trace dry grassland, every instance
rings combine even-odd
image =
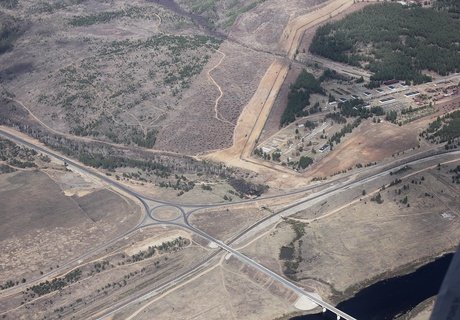
[[[242,250],[248,255],[273,268],[280,265],[286,271],[286,261],[298,262],[297,267],[291,263],[292,278],[302,284],[308,284],[321,288],[324,283],[328,286],[322,296],[340,300],[352,294],[358,289],[385,277],[403,272],[423,263],[442,253],[455,249],[460,239],[460,208],[459,204],[460,192],[458,185],[452,184],[449,171],[459,163],[455,162],[447,165],[442,165],[440,170],[434,169],[417,173],[417,167],[396,175],[388,176],[358,188],[347,190],[334,197],[298,213],[295,218],[281,224],[275,229]],[[287,246],[293,241],[294,255],[292,260],[280,260],[279,249],[282,245]],[[303,225],[304,233],[296,240],[292,231],[295,224]],[[378,191],[383,184],[387,184],[401,177],[402,181]],[[376,196],[379,191],[384,202],[380,204],[370,199]],[[367,191],[365,196],[361,195],[363,190]]]
[[[224,261],[221,266],[212,269],[208,272],[158,300],[153,300],[142,308],[137,307],[113,318],[117,319],[151,319],[155,317],[164,319],[267,319],[279,316],[295,310],[292,305],[296,298],[283,291],[283,288],[274,288],[269,280],[255,277],[255,275],[246,273],[238,263],[230,257],[230,261]]]
[[[364,165],[372,162],[379,162],[392,157],[395,154],[419,147],[417,127],[410,125],[400,127],[400,126],[387,122],[375,123],[369,120],[365,121],[340,143],[334,147],[333,151],[328,154],[329,155],[310,170],[309,175],[317,177],[326,177],[337,172],[343,171],[358,164]]]
[[[251,225],[271,213],[267,210],[256,208],[234,209],[233,209],[214,211],[216,210],[206,210],[193,213],[193,214],[189,220],[192,225],[205,232],[213,237],[224,241],[229,239],[245,228]]]
[[[4,258],[2,264],[1,281],[36,278],[40,276],[40,271],[47,272],[73,258],[77,257],[97,244],[104,243],[118,234],[128,230],[136,224],[140,208],[133,203],[108,190],[100,190],[80,197],[76,196],[72,197],[65,195],[60,187],[47,174],[40,172],[20,172],[0,176],[0,195],[2,206],[0,213],[2,218],[1,231],[1,253]]]
[[[5,297],[0,296],[0,314],[5,314],[6,319],[26,318],[31,319],[52,319],[77,317],[78,318],[87,318],[113,305],[113,301],[118,301],[151,291],[153,286],[169,281],[188,266],[202,259],[208,252],[190,240],[189,234],[177,229],[161,227],[148,227],[118,241],[99,254],[85,259],[75,270],[81,271],[77,282],[69,284],[60,289],[44,294],[36,294],[34,289],[11,294]],[[138,256],[142,252],[146,253],[151,247],[155,247],[157,251],[151,256]],[[180,242],[175,242],[180,238]]]

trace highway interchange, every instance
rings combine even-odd
[[[150,287],[148,291],[142,291],[136,296],[132,296],[116,303],[100,317],[113,314],[127,306],[137,302],[143,301],[175,285],[206,267],[212,259],[224,251],[231,254],[242,262],[256,269],[301,296],[305,296],[318,305],[334,313],[340,318],[352,320],[354,318],[312,295],[288,280],[231,247],[231,245],[244,236],[248,236],[253,232],[276,223],[281,218],[295,213],[301,210],[303,205],[328,198],[344,190],[355,187],[389,174],[392,171],[406,165],[412,165],[435,160],[440,162],[447,155],[459,155],[460,151],[433,150],[427,154],[417,154],[406,158],[400,159],[372,171],[362,170],[363,175],[359,178],[347,177],[307,186],[303,188],[265,197],[226,204],[182,204],[166,201],[145,196],[111,179],[104,174],[80,164],[39,145],[31,143],[15,135],[0,129],[0,136],[27,147],[67,164],[68,168],[96,178],[120,192],[136,198],[141,202],[144,208],[143,216],[135,227],[113,239],[108,243],[92,249],[81,256],[68,262],[52,272],[45,274],[36,280],[54,275],[101,251],[127,236],[143,228],[154,225],[162,225],[178,227],[189,231],[218,246],[218,250],[213,252],[200,262],[190,267],[172,280],[157,284],[154,290]],[[248,228],[242,231],[231,240],[225,243],[192,226],[189,221],[190,216],[195,212],[204,208],[212,208],[227,207],[244,203],[263,202],[268,200],[296,195],[300,195],[300,199],[278,211],[260,220]],[[161,208],[170,208],[178,211],[177,217],[167,220],[160,217],[155,213]],[[308,195],[302,195],[308,191],[313,191]],[[322,187],[319,191],[313,190]]]

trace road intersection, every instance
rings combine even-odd
[[[201,261],[192,266],[172,280],[159,285],[153,290],[141,293],[135,297],[131,297],[114,305],[111,309],[106,311],[102,316],[106,316],[136,302],[143,301],[156,294],[169,288],[206,267],[212,259],[224,251],[231,254],[242,262],[256,269],[299,295],[304,296],[323,308],[331,311],[341,318],[353,320],[354,318],[330,305],[259,263],[230,246],[244,236],[248,236],[252,232],[271,225],[283,218],[300,211],[305,204],[325,199],[345,190],[355,187],[387,175],[392,171],[407,165],[412,165],[441,159],[447,155],[459,155],[460,151],[446,151],[441,149],[425,154],[414,155],[381,167],[377,172],[373,171],[359,178],[339,179],[307,186],[301,189],[254,199],[240,201],[229,204],[181,204],[145,196],[95,170],[50,150],[43,146],[26,141],[20,137],[0,129],[0,136],[53,158],[66,164],[68,168],[96,178],[120,192],[135,198],[141,203],[144,209],[143,215],[136,226],[107,243],[88,251],[83,255],[68,262],[52,272],[45,274],[39,278],[50,277],[66,269],[103,250],[109,246],[143,228],[158,225],[171,226],[184,229],[204,239],[210,243],[216,244],[218,248]],[[273,199],[292,196],[298,194],[299,198],[279,211],[264,218],[242,231],[231,240],[226,243],[213,237],[190,224],[189,219],[193,213],[206,208],[216,208],[267,201]],[[307,191],[313,191],[310,195],[305,195]],[[314,190],[320,187],[324,187],[318,191]]]

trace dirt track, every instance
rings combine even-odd
[[[230,148],[209,153],[202,158],[222,162],[232,166],[248,169],[259,173],[263,173],[269,181],[291,187],[297,186],[305,182],[304,178],[284,168],[264,163],[255,159],[250,159],[251,153],[260,135],[272,107],[289,69],[290,61],[276,58],[267,70],[254,95],[241,113],[234,131],[233,144]],[[289,59],[293,59],[300,44],[304,31],[346,10],[354,3],[350,0],[336,0],[327,3],[321,8],[302,16],[297,17],[288,23],[279,42],[279,46]],[[284,173],[280,177],[279,172]]]

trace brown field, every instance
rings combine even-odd
[[[296,18],[316,9],[326,1],[319,0],[289,0],[281,2],[268,0],[262,3],[252,10],[243,14],[238,18],[237,22],[232,28],[230,32],[230,37],[234,38],[248,46],[260,50],[284,54],[286,51],[278,45],[280,41],[284,36],[283,31],[287,24]]]
[[[242,14],[230,32],[229,41],[224,42],[219,52],[215,51],[216,46],[212,44],[195,45],[193,36],[209,32],[193,24],[194,18],[171,7],[158,5],[153,2],[118,3],[114,6],[89,0],[79,5],[68,3],[47,9],[28,1],[8,13],[18,17],[26,11],[29,19],[23,22],[36,24],[34,31],[28,30],[20,37],[12,51],[0,57],[0,64],[6,68],[2,76],[5,88],[17,103],[21,105],[45,126],[54,131],[118,143],[191,154],[227,147],[232,143],[232,132],[243,108],[255,91],[262,76],[271,62],[270,53],[261,52],[259,47],[269,46],[276,47],[283,28],[289,20],[315,8],[321,2],[308,0],[293,0],[286,3],[267,1]],[[178,53],[174,46],[175,37],[191,41]],[[69,17],[87,18],[81,22],[84,26],[73,26]],[[249,41],[248,35],[258,34],[257,42]],[[223,20],[220,6],[215,13]],[[180,79],[172,79],[170,74],[180,74]],[[150,40],[167,38],[159,44]],[[110,13],[113,17],[105,18],[101,15]],[[19,63],[17,57],[28,57]],[[238,8],[250,2],[240,2]],[[32,49],[37,54],[27,55]],[[190,74],[182,70],[194,70]],[[271,19],[275,14],[279,19]]]
[[[230,42],[225,41],[221,46],[219,50],[223,55],[216,53],[213,58],[204,69],[208,70],[217,67],[208,74],[204,72],[198,76],[191,88],[185,93],[180,112],[166,121],[165,129],[159,132],[157,147],[161,149],[170,150],[190,154],[196,154],[204,151],[227,147],[231,144],[234,127],[243,107],[255,90],[269,62],[267,55],[258,53]],[[214,79],[215,83],[210,78]]]
[[[417,139],[418,135],[417,127],[408,125],[400,127],[389,122],[375,123],[368,120],[365,121],[342,141],[342,142],[334,147],[332,152],[325,158],[311,169],[309,173],[313,176],[328,176],[354,166],[359,163],[364,165],[373,162],[379,162],[385,159],[390,158],[395,154],[418,147],[419,143]]]
[[[180,111],[179,104],[185,92],[218,47],[216,40],[211,39],[206,43],[200,40],[203,33],[189,18],[178,15],[152,2],[118,2],[114,5],[107,2],[87,1],[78,4],[68,1],[58,5],[37,4],[33,1],[22,1],[20,6],[7,13],[20,18],[23,25],[35,25],[27,29],[15,43],[14,49],[0,56],[0,65],[4,71],[0,74],[4,88],[12,99],[22,105],[46,126],[62,133],[68,133],[116,143],[152,147],[157,133],[168,115]],[[72,24],[72,18],[76,19],[77,26]]]
[[[274,215],[232,245],[240,252],[333,304],[378,280],[409,271],[443,253],[452,251],[460,241],[460,188],[450,171],[460,163],[452,154],[436,160],[416,164],[404,171],[337,190],[273,215],[278,209],[371,172],[375,173],[402,154],[407,155],[436,148],[417,137],[432,119],[444,112],[458,108],[458,96],[439,101],[429,116],[401,125],[365,120],[328,153],[320,153],[310,169],[298,173],[288,166],[252,157],[254,147],[277,132],[290,86],[309,59],[308,47],[317,26],[369,5],[348,0],[231,0],[73,1],[41,3],[25,0],[12,10],[0,6],[0,17],[17,18],[24,28],[12,50],[0,55],[0,95],[1,121],[34,135],[33,121],[55,134],[40,140],[48,144],[64,136],[82,144],[62,143],[60,151],[100,168],[102,173],[143,195],[173,204],[153,209],[154,218],[168,222],[182,217],[179,203],[223,203],[221,207],[199,209],[190,216],[190,224],[217,239],[228,242],[262,218]],[[237,259],[186,226],[154,222],[147,216],[140,222],[142,206],[126,195],[115,192],[98,179],[68,169],[60,162],[0,142],[0,256],[0,286],[13,281],[13,287],[0,291],[0,316],[4,319],[95,319],[123,304],[109,319],[264,319],[283,318],[299,314],[298,296],[261,272]],[[268,184],[270,194],[285,192],[290,196],[257,200],[232,206],[232,202],[248,198],[237,189],[247,189],[245,183],[232,184],[231,178],[245,178],[247,182]],[[306,187],[314,177],[327,177],[350,170],[349,175],[298,193],[288,192],[293,188]],[[103,157],[124,157],[134,161],[127,163],[111,159],[116,165],[91,157],[96,150]],[[413,313],[422,320],[432,307],[426,300]],[[311,154],[328,138],[322,137],[309,144]],[[356,165],[380,162],[374,168],[351,171]],[[333,128],[321,133],[331,135],[340,128],[336,122]],[[294,123],[285,132],[300,134]],[[326,106],[327,97],[311,96]],[[152,208],[160,203],[149,199]],[[315,67],[315,76],[322,70]]]
[[[266,210],[257,208],[236,209],[230,208],[231,209],[218,211],[201,211],[193,213],[190,219],[190,223],[194,226],[217,239],[228,240],[238,232],[251,225],[271,213]]]
[[[75,196],[71,197],[65,195],[59,185],[43,172],[19,172],[0,176],[1,189],[0,194],[2,205],[0,212],[2,218],[1,231],[1,247],[3,262],[1,281],[36,278],[40,275],[40,271],[46,272],[67,261],[80,255],[97,244],[101,244],[109,240],[118,234],[131,228],[136,224],[139,217],[140,208],[130,201],[125,200],[117,194],[104,189],[79,197]]]
[[[279,250],[275,250],[275,246],[288,245],[294,238],[292,222],[303,224],[305,230],[301,238],[294,243],[295,255],[302,258],[292,277],[301,284],[310,283],[313,287],[325,284],[330,287],[325,291],[319,290],[324,298],[341,299],[352,294],[361,287],[391,275],[405,272],[432,259],[436,256],[455,249],[460,241],[460,209],[458,202],[460,195],[460,188],[451,182],[449,170],[458,164],[458,160],[442,166],[440,170],[434,169],[419,171],[418,167],[397,175],[387,176],[379,180],[353,189],[345,190],[339,194],[298,213],[289,223],[285,222],[279,224],[277,228],[267,232],[265,236],[244,248],[243,252],[275,270],[280,269],[284,263],[279,257]],[[393,181],[396,177],[402,178],[402,182],[380,191],[383,201],[382,205],[370,200],[383,185]],[[367,190],[367,195],[362,197],[362,190]],[[408,205],[402,202],[406,196]]]
[[[52,319],[76,317],[85,318],[99,312],[112,305],[114,300],[124,299],[137,294],[148,292],[157,284],[167,281],[190,264],[200,260],[208,252],[190,240],[190,236],[186,233],[177,229],[160,227],[150,227],[137,232],[115,243],[104,252],[87,259],[77,267],[82,272],[79,281],[69,285],[58,291],[51,292],[41,296],[31,296],[22,292],[4,297],[0,296],[0,314],[6,319]],[[179,238],[188,239],[186,245],[173,250],[161,251],[151,257],[137,261],[132,261],[132,255],[147,250],[149,246],[157,246],[169,241]]]
[[[152,317],[164,319],[246,319],[270,319],[295,310],[292,305],[296,298],[263,277],[258,278],[256,274],[250,270],[244,270],[240,263],[231,258],[227,261],[225,260],[218,265],[202,275],[195,278],[159,299],[154,299],[142,305],[137,305],[123,311],[112,319],[152,319]]]

